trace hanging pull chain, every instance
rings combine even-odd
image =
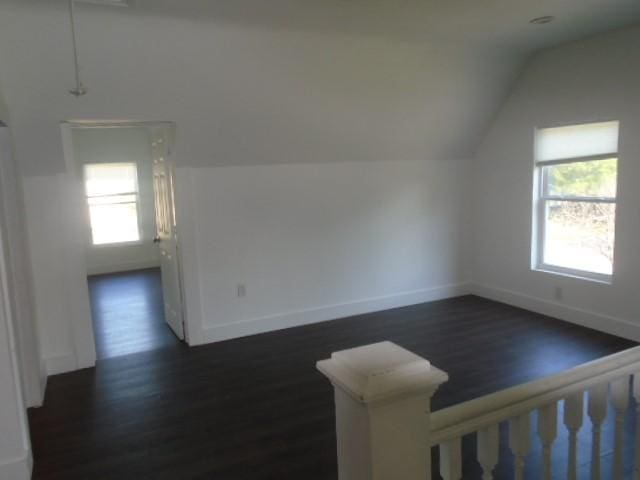
[[[74,0],[69,0],[69,14],[72,38],[74,62],[75,74],[75,88],[70,90],[69,93],[77,97],[83,96],[87,93],[87,89],[82,84],[80,76],[79,61],[77,46],[75,23],[75,19]]]

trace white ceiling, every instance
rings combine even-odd
[[[81,5],[80,9],[117,9],[123,15],[156,15],[257,25],[305,30],[340,31],[353,34],[372,34],[408,40],[436,40],[488,44],[494,48],[498,46],[528,50],[538,49],[597,33],[640,22],[640,0],[232,0],[130,0],[130,8]],[[4,0],[11,2],[43,8],[49,7],[56,8],[67,0]],[[557,17],[553,23],[545,25],[531,25],[530,19],[547,15]]]
[[[51,173],[63,169],[58,121],[68,119],[100,119],[175,120],[183,146],[182,161],[195,165],[228,165],[264,163],[454,159],[471,157],[531,51],[640,21],[640,0],[133,0],[131,8],[78,5],[81,66],[89,94],[77,100],[67,93],[73,84],[66,0],[3,0],[0,4],[0,86],[9,105],[18,155],[27,174]],[[544,15],[555,15],[558,20],[545,26],[530,25],[529,19]]]
[[[244,0],[222,1],[200,0],[134,0],[131,13],[154,13],[169,15],[269,25],[287,26],[293,28],[313,28],[385,35],[410,39],[439,39],[455,41],[485,42],[529,48],[538,48],[640,21],[640,0]],[[545,15],[554,15],[557,21],[549,25],[539,26],[528,24],[530,19]]]

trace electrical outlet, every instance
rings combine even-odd
[[[242,298],[246,296],[246,286],[243,284],[238,284],[237,287],[237,296],[238,298]]]
[[[563,299],[563,291],[562,287],[556,286],[554,290],[554,296],[555,300],[560,301],[564,300]]]

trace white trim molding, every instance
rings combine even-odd
[[[32,455],[31,451],[25,451],[21,458],[0,462],[0,480],[31,480],[33,463]]]
[[[45,359],[40,358],[40,376],[39,380],[40,388],[38,396],[30,400],[28,407],[39,407],[44,404],[44,400],[46,393],[46,389],[49,375]]]
[[[77,360],[74,354],[70,352],[57,355],[44,359],[47,375],[49,376],[72,371],[76,370],[79,368]]]
[[[596,330],[640,342],[640,325],[624,319],[609,316],[567,305],[549,301],[517,292],[484,284],[470,283],[470,293],[479,296],[528,310]]]
[[[309,309],[300,311],[278,314],[207,327],[203,329],[203,343],[209,343],[261,333],[326,321],[390,309],[461,296],[469,293],[468,283],[459,283],[378,297]]]

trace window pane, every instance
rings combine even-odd
[[[546,206],[546,218],[543,261],[545,264],[583,271],[612,275],[615,227],[615,204],[582,202],[554,201],[547,201]]]
[[[93,244],[95,245],[135,241],[140,240],[139,236],[137,212],[137,207],[136,203],[122,203],[118,204],[89,205]]]
[[[607,197],[615,199],[617,186],[617,159],[607,159],[609,160],[580,162],[543,167],[544,194],[556,196]]]
[[[137,202],[137,194],[131,194],[129,195],[114,195],[95,197],[89,197],[88,200],[89,205],[105,205],[110,204],[129,203],[133,203]]]
[[[581,157],[595,155],[614,154],[618,152],[619,122],[613,122],[595,123],[562,127],[539,129],[536,136],[536,161],[544,161]]]
[[[89,164],[85,165],[85,185],[87,196],[115,195],[125,193],[137,192],[137,171],[135,163],[112,163],[108,164]]]

